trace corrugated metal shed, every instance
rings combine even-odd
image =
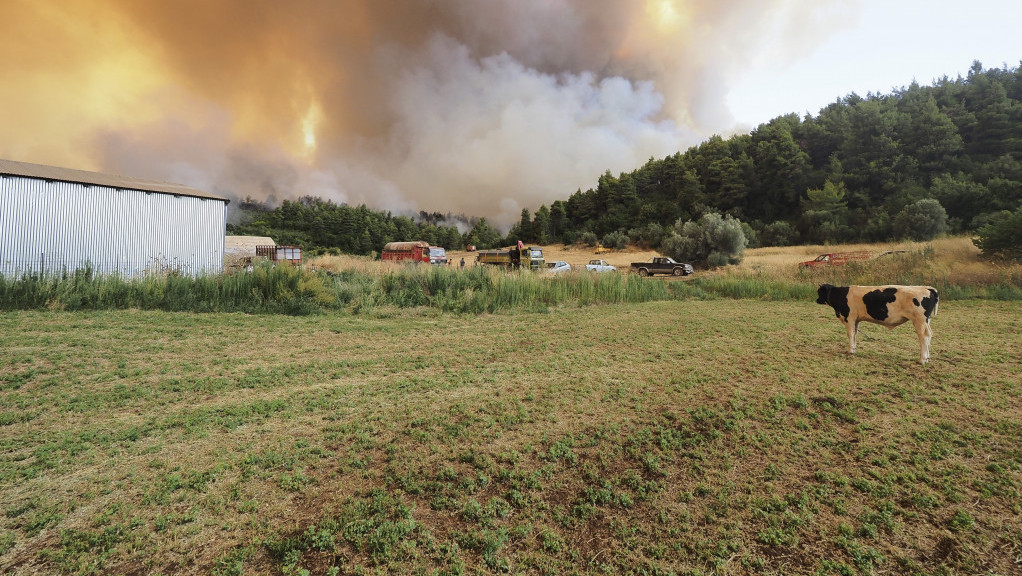
[[[172,270],[191,275],[222,272],[227,199],[181,185],[4,160],[0,160],[0,274],[9,276],[32,272],[58,273],[90,267],[97,273],[135,276]]]
[[[0,159],[0,176],[21,176],[49,181],[55,181],[108,187],[109,188],[147,192],[156,192],[174,195],[213,199],[228,203],[226,198],[178,184],[146,180],[128,177],[57,167]]]

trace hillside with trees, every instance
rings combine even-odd
[[[713,136],[699,145],[614,177],[609,171],[598,178],[597,186],[523,214],[504,237],[482,218],[465,234],[437,219],[415,219],[308,198],[285,204],[232,229],[234,233],[268,233],[282,242],[304,243],[311,247],[363,254],[380,249],[385,241],[422,239],[451,248],[467,244],[488,247],[519,239],[537,243],[636,244],[655,249],[684,245],[685,226],[712,214],[740,224],[750,246],[883,241],[902,239],[925,240],[944,233],[964,233],[995,228],[1013,215],[1022,203],[1022,68],[986,69],[976,61],[965,77],[943,78],[929,86],[911,85],[888,94],[848,95],[823,108],[817,116],[790,114],[773,119],[748,133],[729,137]]]
[[[1020,68],[983,70],[977,61],[965,78],[944,78],[928,88],[914,84],[886,95],[849,95],[824,108],[815,116],[781,115],[749,133],[725,138],[715,136],[684,152],[650,162],[631,173],[601,175],[596,188],[574,193],[567,199],[539,209],[526,227],[524,214],[517,233],[530,239],[572,242],[589,233],[602,240],[608,235],[623,234],[631,241],[654,247],[680,228],[679,222],[696,220],[709,211],[730,215],[747,224],[756,245],[926,239],[942,233],[971,232],[1018,208],[1022,197],[1022,77]]]

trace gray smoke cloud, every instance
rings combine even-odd
[[[83,51],[76,63],[38,56],[32,68],[105,70],[119,64],[125,104],[118,121],[83,122],[81,131],[95,169],[180,182],[235,198],[283,200],[309,195],[396,212],[439,211],[484,216],[502,227],[517,221],[523,208],[533,209],[594,185],[602,173],[634,170],[652,157],[666,156],[734,127],[724,103],[729,81],[763,53],[763,41],[798,29],[773,56],[783,60],[820,40],[817,36],[849,2],[796,0],[345,0],[244,0],[179,0],[175,2],[102,0],[75,9],[43,1],[18,5],[17,18],[50,35],[55,46],[88,36],[52,22],[52,12],[64,10],[68,19],[88,21],[115,46],[137,53],[140,63],[109,64],[111,51]]]

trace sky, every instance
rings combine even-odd
[[[1013,1],[881,0],[342,0],[76,0],[0,0],[4,15],[0,25],[0,158],[180,183],[236,200],[248,197],[273,203],[308,195],[405,215],[425,211],[484,217],[501,228],[519,220],[521,213],[595,186],[600,174],[630,172],[650,160],[686,150],[714,134],[740,134],[785,113],[812,114],[847,94],[885,93],[914,81],[927,86],[942,77],[964,77],[975,59],[987,68],[1020,65],[1022,41],[1014,29],[1022,19],[1022,3]]]

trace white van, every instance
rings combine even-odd
[[[429,251],[429,260],[431,264],[438,265],[446,265],[447,261],[446,250],[442,247],[434,246],[430,246]]]

